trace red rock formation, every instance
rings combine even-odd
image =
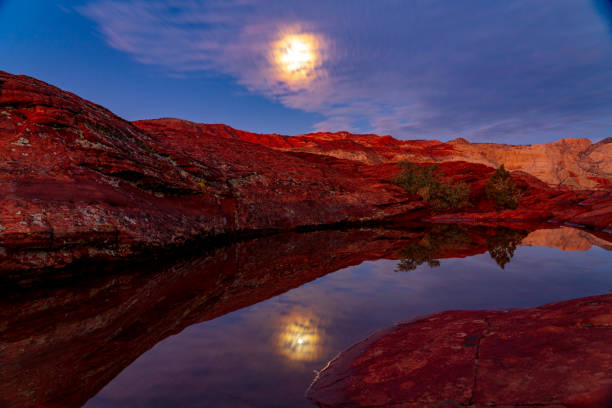
[[[393,161],[410,157],[421,162],[465,159],[456,144],[430,141],[399,141],[387,136],[318,133],[293,137],[247,133],[222,125],[202,125],[173,119],[127,122],[99,106],[35,79],[0,72],[0,272],[7,274],[44,268],[60,268],[78,261],[117,260],[163,248],[173,247],[198,239],[256,232],[260,233],[339,224],[422,219],[430,215],[425,204],[388,181],[399,169]],[[552,188],[527,173],[514,174],[525,195],[518,210],[497,212],[486,198],[483,189],[493,169],[484,164],[450,161],[441,163],[441,170],[452,178],[470,183],[472,206],[465,213],[432,215],[429,220],[567,222],[604,230],[612,228],[612,191],[594,192]],[[591,169],[605,169],[608,161],[602,146],[586,148],[594,161]],[[592,170],[592,180],[608,180],[606,173]]]
[[[151,125],[146,132],[123,120],[101,107],[31,78],[0,73],[0,270],[13,271],[52,266],[60,267],[81,259],[120,259],[141,251],[181,244],[192,239],[251,230],[288,230],[298,227],[381,220],[400,215],[407,216],[424,205],[406,194],[398,187],[378,177],[367,165],[310,155],[285,153],[241,140]]]
[[[214,125],[198,124],[172,119],[161,119],[157,120],[135,122],[135,126],[146,127],[156,123],[178,128],[198,128],[200,132],[213,134],[217,136],[244,140],[277,149],[322,154],[369,164],[378,164],[407,160],[417,162],[433,162],[462,161],[481,164],[496,168],[503,164],[509,170],[526,172],[553,186],[561,185],[576,189],[609,189],[612,184],[612,138],[608,138],[594,144],[587,139],[566,139],[551,143],[535,145],[510,145],[487,143],[470,143],[463,139],[458,139],[445,143],[434,140],[413,140],[401,141],[388,136],[379,136],[371,134],[357,135],[345,132],[329,133],[321,132],[289,137],[273,134],[255,134],[237,130],[225,125]]]
[[[535,308],[508,312],[486,311],[450,311],[437,314],[379,332],[342,353],[328,364],[319,374],[309,389],[308,397],[325,407],[433,407],[488,406],[523,407],[528,406],[609,408],[612,400],[612,294],[578,299]]]

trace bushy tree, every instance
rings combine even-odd
[[[458,183],[454,184],[446,183],[439,183],[434,185],[429,194],[429,202],[432,208],[436,210],[447,210],[460,209],[466,207],[468,203],[470,193],[470,189],[468,185],[464,183]]]
[[[488,198],[494,201],[496,207],[504,209],[514,209],[518,207],[520,196],[520,191],[516,186],[511,175],[502,164],[491,176],[486,187],[486,193]]]
[[[394,183],[405,189],[412,194],[417,194],[421,195],[429,189],[432,185],[436,183],[437,179],[435,172],[439,169],[438,165],[423,166],[407,161],[399,162],[399,165],[402,170],[393,180]]]
[[[464,183],[450,184],[452,183],[442,182],[438,174],[439,165],[422,166],[415,163],[405,161],[400,163],[402,170],[393,180],[394,183],[404,188],[412,194],[418,194],[427,202],[433,210],[437,211],[459,209],[464,208],[468,203],[470,193],[470,189],[468,185]]]

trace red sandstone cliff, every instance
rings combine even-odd
[[[478,222],[499,220],[567,222],[604,230],[612,228],[612,193],[609,188],[598,192],[551,187],[526,172],[514,172],[514,177],[525,193],[518,210],[496,212],[484,195],[484,188],[496,162],[467,151],[477,145],[431,141],[400,141],[387,136],[318,133],[293,137],[247,133],[222,125],[204,125],[172,119],[129,123],[99,106],[35,79],[0,72],[0,270],[4,273],[50,267],[62,267],[81,260],[123,259],[140,253],[222,235],[404,219],[456,220]],[[441,169],[451,178],[471,184],[471,207],[461,214],[439,214],[432,218],[425,204],[388,181],[399,170],[394,161],[406,158],[422,162],[443,161]],[[579,153],[592,159],[588,173],[577,173],[601,187],[609,183],[608,141],[593,146],[583,141]],[[501,152],[532,148],[488,145],[487,151]],[[526,155],[511,153],[520,159]]]

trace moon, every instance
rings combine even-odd
[[[290,72],[294,72],[306,69],[313,64],[315,57],[312,45],[310,41],[302,36],[289,36],[284,41],[285,45],[282,49],[280,58],[280,62],[286,71]]]
[[[277,42],[273,44],[273,59],[278,69],[278,79],[288,84],[301,84],[308,82],[316,77],[316,71],[320,67],[322,60],[322,41],[320,37],[314,34],[306,33],[296,34],[284,34]]]

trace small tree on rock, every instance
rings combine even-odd
[[[437,183],[437,178],[435,172],[439,169],[438,165],[423,166],[407,161],[399,162],[399,165],[402,170],[393,180],[394,183],[407,190],[411,194],[420,194],[427,202],[429,190]]]
[[[468,204],[470,193],[470,189],[468,185],[464,183],[453,183],[443,182],[437,172],[440,166],[436,165],[422,166],[418,164],[406,161],[399,164],[402,170],[392,181],[412,194],[417,194],[421,196],[426,203],[427,201],[432,209],[437,212],[448,210],[457,210],[466,207]]]
[[[503,209],[514,209],[518,207],[520,196],[520,192],[513,180],[511,175],[502,164],[491,176],[486,187],[486,194],[488,198],[494,201],[496,207]]]

